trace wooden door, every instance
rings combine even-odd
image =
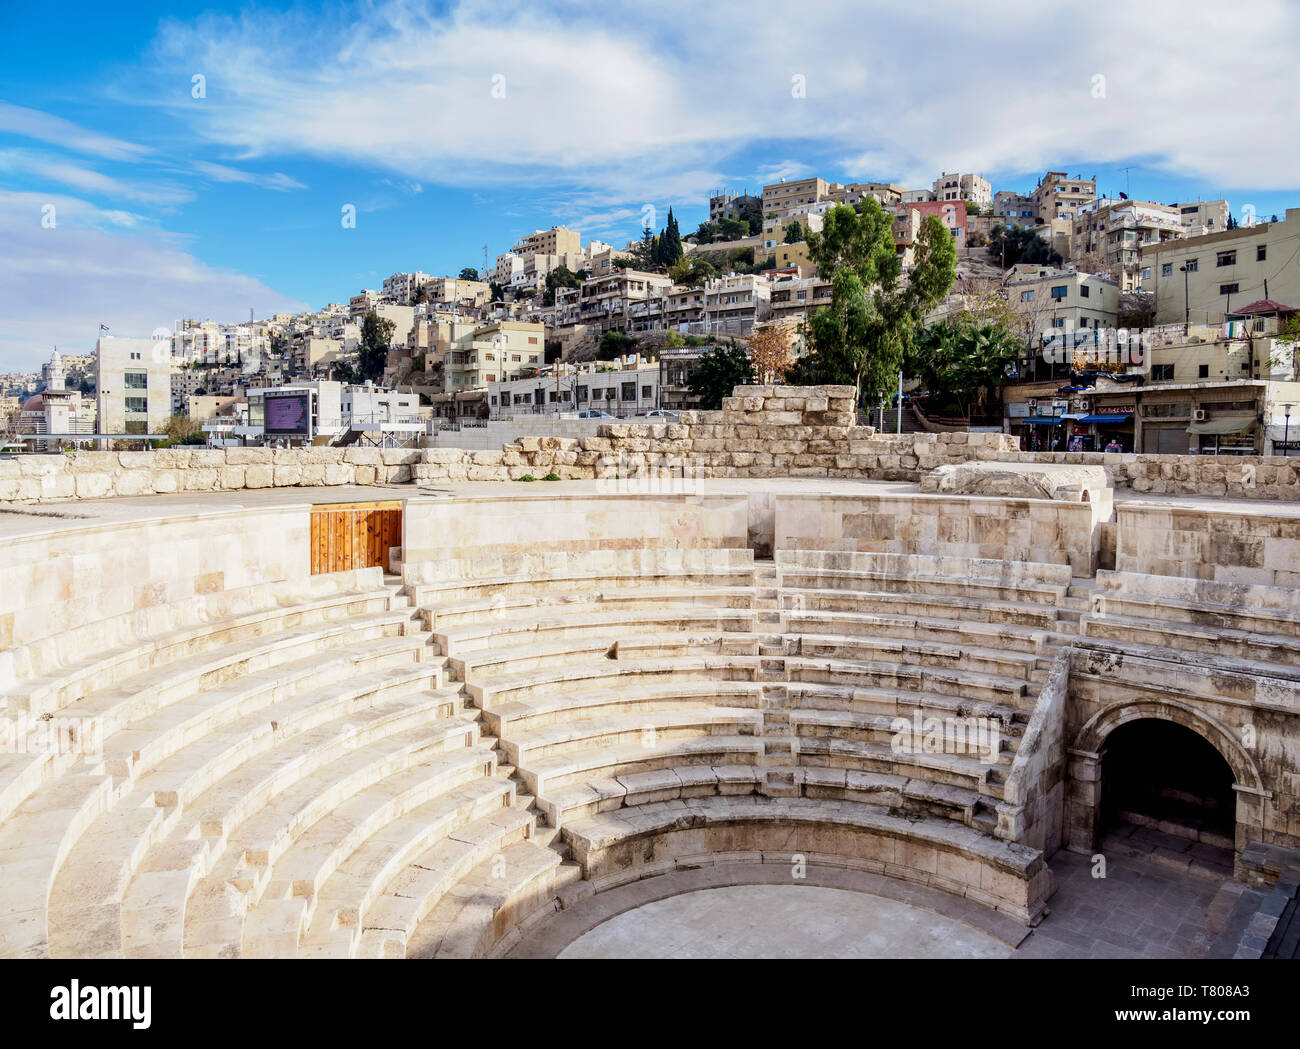
[[[400,502],[378,502],[359,504],[329,504],[312,507],[310,524],[311,574],[319,574],[375,566],[388,570],[389,547],[400,547],[402,542],[402,511]]]

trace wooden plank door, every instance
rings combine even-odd
[[[401,546],[402,511],[400,502],[358,504],[325,504],[312,507],[310,521],[311,574],[319,574],[380,565],[387,572],[389,547]]]

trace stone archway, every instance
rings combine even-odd
[[[1081,728],[1069,753],[1070,769],[1065,812],[1067,843],[1073,851],[1090,852],[1098,849],[1108,816],[1115,814],[1110,801],[1142,801],[1130,793],[1127,799],[1114,796],[1125,789],[1151,792],[1161,775],[1167,775],[1162,794],[1173,813],[1196,805],[1199,790],[1206,806],[1228,778],[1232,798],[1219,794],[1223,807],[1231,810],[1231,819],[1224,813],[1223,832],[1231,841],[1234,857],[1239,857],[1246,845],[1261,838],[1265,792],[1255,761],[1230,730],[1201,712],[1177,702],[1150,700],[1110,706],[1097,713]],[[1153,759],[1148,770],[1134,769],[1130,748],[1149,748],[1166,744],[1185,760],[1196,761],[1199,767],[1179,775],[1176,760]],[[1213,815],[1205,811],[1207,825],[1214,825]],[[1223,779],[1218,781],[1219,764],[1224,767]]]

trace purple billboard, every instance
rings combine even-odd
[[[264,432],[269,435],[311,437],[310,414],[310,393],[302,393],[266,395],[264,399]]]

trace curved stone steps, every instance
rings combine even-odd
[[[204,701],[196,698],[206,676],[208,695],[215,695],[217,687],[226,682],[238,691],[241,678],[273,686],[278,684],[277,666],[286,680],[295,681],[301,673],[319,672],[327,680],[330,673],[346,674],[351,660],[383,660],[393,652],[411,652],[398,658],[419,658],[428,654],[427,637],[407,634],[406,612],[398,612],[365,619],[349,630],[346,624],[331,624],[323,634],[311,629],[291,634],[279,645],[272,639],[262,647],[261,656],[269,665],[260,668],[246,666],[241,645],[227,646],[225,660],[207,653],[195,661],[175,665],[90,696],[50,721],[60,734],[60,745],[56,750],[0,756],[0,822],[7,818],[17,805],[52,778],[70,770],[80,761],[98,772],[124,777],[130,774],[135,763],[129,737],[123,734],[133,723],[174,703],[189,699],[201,704],[196,714],[201,717]],[[340,656],[341,661],[332,663],[326,652],[368,641],[367,651]],[[105,754],[119,760],[105,761]],[[239,666],[247,667],[241,676]]]
[[[530,647],[563,643],[585,642],[603,637],[613,640],[623,637],[675,633],[752,633],[756,614],[751,610],[675,609],[615,612],[580,608],[565,615],[550,608],[545,617],[496,620],[443,632],[434,631],[434,639],[445,655],[473,662],[474,655],[504,647]]]
[[[443,602],[434,607],[420,609],[427,629],[441,631],[468,629],[489,630],[491,624],[524,621],[536,616],[553,616],[568,613],[606,611],[620,613],[673,609],[700,611],[708,609],[725,610],[749,610],[753,601],[749,587],[718,587],[683,585],[669,587],[647,587],[622,590],[603,587],[596,589],[517,594],[513,596],[458,602]]]
[[[317,593],[276,594],[274,586],[263,584],[238,591],[197,595],[184,601],[146,607],[133,616],[117,617],[75,627],[6,654],[17,679],[5,694],[15,707],[38,714],[66,706],[93,691],[115,685],[119,680],[220,646],[322,621],[411,606],[396,586],[383,586],[380,572],[361,570],[324,583],[325,577],[312,577],[306,589]],[[87,655],[92,632],[98,645]],[[35,654],[36,647],[48,651],[43,658]],[[158,622],[152,628],[137,617]]]
[[[276,859],[296,838],[350,797],[390,777],[406,775],[413,768],[436,764],[413,775],[417,783],[437,776],[456,778],[457,784],[492,775],[497,760],[489,748],[479,745],[443,750],[455,736],[431,739],[425,727],[350,745],[330,753],[330,760],[308,770],[288,769],[289,783],[280,784],[264,773],[255,789],[247,789],[253,776],[225,786],[224,795],[234,801],[207,803],[200,798],[194,809],[205,808],[200,830],[211,843],[212,857],[187,900],[181,904],[185,953],[202,955],[233,932],[235,945],[240,941],[243,915],[250,901],[259,899],[270,881]],[[274,793],[263,793],[269,783]]]
[[[791,710],[827,710],[856,712],[911,719],[918,711],[923,719],[929,717],[995,717],[1001,720],[1008,735],[1019,737],[1033,715],[1032,707],[1014,706],[988,701],[974,701],[962,696],[919,691],[900,691],[893,689],[865,688],[855,685],[837,685],[812,682],[790,682],[785,685],[787,707]]]
[[[180,870],[200,875],[217,840],[196,837],[229,819],[229,806],[218,820],[201,818],[222,802],[222,790],[209,788],[218,783],[225,789],[226,806],[248,805],[294,775],[301,777],[331,758],[363,743],[414,730],[426,732],[430,743],[435,738],[467,738],[477,730],[471,719],[435,721],[438,708],[423,697],[408,696],[337,714],[350,718],[345,734],[338,724],[288,726],[279,731],[264,713],[233,724],[228,732],[204,735],[135,783],[136,788],[94,822],[55,874],[49,905],[51,926],[74,931],[75,941],[50,943],[51,954],[77,956],[88,953],[79,945],[88,942],[78,930],[95,926],[118,933],[100,932],[94,956],[118,956],[123,946],[117,920],[125,927],[131,908],[127,886],[152,849],[167,836],[171,847],[147,869],[154,875]],[[92,919],[86,913],[89,886],[112,886],[103,901],[106,908]],[[189,803],[197,797],[202,802],[197,812],[190,812]],[[281,748],[274,761],[264,761],[275,746]],[[180,868],[165,860],[166,855],[181,859]],[[202,844],[202,849],[184,848],[186,841]],[[232,787],[246,792],[230,801]],[[430,721],[438,725],[438,734],[428,732]]]
[[[860,869],[930,885],[1001,910],[1028,925],[1040,915],[1052,881],[1039,850],[1009,843],[948,819],[895,816],[876,805],[803,797],[705,796],[620,809],[571,822],[562,832],[584,874],[598,891],[717,855],[719,846],[734,860],[785,862],[783,856],[801,855],[807,862]]]
[[[1173,649],[1184,652],[1200,653],[1235,659],[1259,665],[1261,672],[1266,673],[1278,665],[1300,666],[1300,638],[1268,636],[1245,630],[1221,626],[1202,626],[1194,623],[1138,617],[1106,611],[1082,616],[1080,622],[1080,637]]]
[[[881,612],[804,610],[790,609],[783,612],[782,621],[785,632],[825,636],[893,638],[925,643],[967,645],[1006,652],[1041,654],[1048,642],[1046,629],[1005,624],[977,623],[962,619],[899,615]]]
[[[619,744],[595,751],[570,752],[541,759],[517,770],[527,789],[540,798],[558,789],[587,780],[618,777],[628,774],[679,766],[710,765],[757,764],[765,753],[764,741],[754,734],[714,733],[701,729],[695,735],[661,736],[655,746],[644,746],[641,742]]]
[[[893,662],[913,667],[933,667],[971,672],[996,677],[1028,680],[1038,658],[1034,653],[1004,652],[972,645],[881,637],[866,637],[786,632],[786,645],[795,644],[794,651],[803,657]]]
[[[564,860],[559,852],[527,840],[510,846],[479,862],[447,891],[410,936],[406,956],[421,958],[476,958],[509,945],[520,926],[552,909],[560,889],[582,878],[579,866]]]
[[[713,588],[751,588],[754,583],[754,569],[747,565],[717,565],[698,569],[673,570],[653,569],[645,572],[625,569],[614,569],[607,572],[563,572],[501,576],[449,577],[437,583],[413,582],[408,578],[409,592],[417,606],[437,610],[440,605],[518,596],[569,592],[650,589],[686,585]],[[404,575],[410,566],[404,566]]]
[[[752,681],[758,676],[759,660],[757,656],[683,656],[673,659],[627,661],[616,659],[604,659],[584,664],[552,667],[541,673],[518,673],[482,683],[474,681],[466,682],[465,689],[478,707],[487,710],[522,700],[532,703],[537,699],[571,691],[578,682],[621,692],[626,689],[687,682]]]
[[[961,697],[974,701],[988,701],[1007,706],[1019,706],[1026,702],[1027,684],[1025,680],[937,667],[915,667],[878,661],[789,656],[784,661],[790,682],[860,685],[869,688],[890,688],[902,691],[930,692]]]
[[[792,770],[801,786],[802,796],[843,800],[873,805],[892,811],[914,812],[922,816],[947,818],[971,826],[975,825],[977,817],[991,808],[990,798],[973,789],[890,773],[877,773],[844,767],[798,766]]]
[[[677,798],[721,794],[747,794],[759,791],[764,786],[764,770],[752,764],[671,766],[641,772],[616,773],[552,789],[537,797],[536,804],[552,827],[562,828],[570,821],[600,812]]]
[[[759,640],[751,633],[679,631],[655,635],[600,636],[571,641],[562,639],[530,645],[511,646],[507,643],[498,649],[486,649],[470,653],[462,658],[448,657],[453,670],[465,681],[489,686],[497,679],[515,677],[602,659],[624,663],[637,663],[704,655],[727,656],[757,656]]]
[[[846,569],[780,566],[777,586],[781,591],[813,589],[852,591],[880,591],[897,594],[959,597],[965,599],[1011,602],[1028,605],[1057,606],[1065,596],[1068,585],[1054,586],[1038,586],[1005,583],[969,578],[951,578],[928,576],[899,576],[889,572],[869,572]]]
[[[922,779],[951,786],[962,787],[996,799],[1001,799],[1001,785],[994,774],[1000,767],[1003,773],[1010,767],[1008,762],[986,763],[964,754],[929,753],[913,751],[909,753],[894,752],[889,743],[870,739],[801,735],[794,740],[793,756],[798,766],[840,767],[884,774],[905,775],[910,779]]]
[[[953,596],[898,593],[866,589],[804,587],[782,590],[777,601],[782,610],[803,610],[852,613],[863,612],[992,623],[1049,630],[1055,629],[1057,624],[1057,609],[1053,606],[1002,601],[983,601]]]
[[[636,687],[598,676],[593,687],[561,691],[502,704],[483,711],[485,726],[506,744],[520,734],[567,723],[572,720],[626,714],[641,717],[652,713],[704,705],[753,710],[762,703],[762,685],[752,681],[670,680],[657,685]]]
[[[576,748],[591,749],[635,741],[640,745],[650,747],[659,739],[672,739],[675,732],[690,733],[725,729],[727,734],[757,734],[762,730],[762,713],[752,709],[700,705],[577,719],[546,727],[513,732],[498,742],[509,764],[523,768],[543,759],[571,752]]]
[[[454,754],[393,775],[345,798],[284,846],[266,867],[264,890],[254,885],[245,917],[241,953],[243,957],[280,957],[296,955],[298,942],[315,918],[321,889],[342,864],[373,836],[384,831],[421,806],[482,775],[484,750],[468,749],[462,754]],[[292,953],[284,949],[290,932],[296,938]],[[285,915],[297,915],[292,925],[285,925]]]

